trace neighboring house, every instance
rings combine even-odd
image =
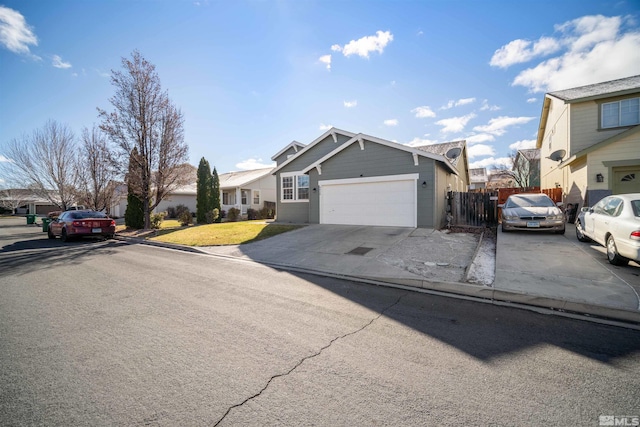
[[[246,214],[248,208],[261,209],[264,205],[264,201],[276,203],[276,185],[275,178],[271,173],[274,168],[252,170],[219,174],[221,209],[227,211],[234,207],[241,210],[242,214]],[[168,207],[174,207],[178,205],[187,206],[191,212],[196,212],[197,183],[193,183],[174,190],[155,208],[153,212],[166,212]],[[110,208],[113,216],[123,217],[126,210],[126,186],[118,187],[119,193],[125,197],[115,198],[120,201]]]
[[[512,171],[516,176],[516,181],[520,180],[521,187],[540,187],[540,149],[519,149],[516,154]]]
[[[264,201],[275,203],[276,199],[276,178],[272,175],[273,167],[260,169],[226,173],[219,175],[221,194],[221,209],[226,211],[234,207],[240,210],[243,215],[247,213],[247,208],[258,210],[264,206]]]
[[[486,168],[475,168],[473,169],[469,169],[470,182],[469,187],[470,190],[474,190],[483,189],[487,188],[487,184],[489,180]]]
[[[565,202],[589,207],[606,195],[635,192],[640,192],[640,75],[622,79],[549,93],[545,95],[537,139],[537,146],[541,151],[541,188],[563,187]]]
[[[418,147],[411,147],[371,136],[332,128],[306,146],[294,141],[273,157],[277,164],[273,173],[277,178],[277,222],[420,227],[440,227],[446,224],[446,197],[448,191],[467,191],[469,180],[466,143],[462,141]]]
[[[6,208],[14,211],[13,214],[30,214],[45,215],[52,211],[55,211],[61,209],[56,205],[54,205],[46,198],[36,194],[32,190],[26,189],[2,189],[0,192],[0,205]],[[48,194],[52,195],[53,191]]]

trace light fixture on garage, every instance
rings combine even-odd
[[[426,181],[423,181],[422,186],[422,188],[426,188],[427,186],[427,185]]]
[[[312,191],[315,193],[317,192],[317,188],[314,187]]]
[[[597,174],[596,175],[596,181],[600,183],[603,182],[604,182],[604,178],[603,174],[599,173]]]

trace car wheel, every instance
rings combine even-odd
[[[68,242],[70,240],[65,229],[62,229],[61,236],[61,241],[66,242]]]
[[[566,228],[562,228],[564,229],[558,230],[557,229],[556,234],[559,234],[564,235],[566,231]]]
[[[590,239],[584,234],[584,230],[582,225],[580,221],[576,221],[575,223],[576,235],[577,239],[582,242],[588,242]]]
[[[50,227],[47,234],[49,239],[55,239],[55,236],[52,231]]]
[[[501,231],[504,233],[509,232],[509,230],[504,228],[504,226],[501,226]]]
[[[621,256],[617,253],[617,249],[614,238],[610,235],[607,239],[606,244],[607,254],[608,260],[611,264],[619,266],[623,266],[628,264],[628,259]]]

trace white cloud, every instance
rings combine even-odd
[[[344,107],[348,108],[352,108],[356,106],[357,106],[357,100],[352,100],[354,101],[343,101],[344,105]]]
[[[432,118],[436,117],[436,114],[432,111],[430,107],[426,106],[423,106],[415,108],[410,112],[415,113],[415,117],[420,118]]]
[[[440,132],[447,133],[461,132],[470,120],[477,116],[473,113],[463,116],[449,118],[440,120],[436,122],[436,124],[444,127]]]
[[[512,165],[511,159],[508,157],[495,158],[493,157],[489,157],[484,159],[470,163],[468,167],[473,169],[478,168],[486,168],[495,167],[499,169],[511,169]]]
[[[479,132],[494,134],[492,135],[500,136],[506,133],[506,128],[512,126],[521,124],[525,124],[536,118],[534,117],[515,117],[502,116],[495,118],[491,119],[487,125],[477,126],[472,129]]]
[[[415,147],[429,145],[437,144],[439,142],[436,140],[423,139],[421,138],[417,137],[412,140],[404,145],[411,147]]]
[[[534,139],[530,139],[532,140],[524,140],[516,141],[516,142],[509,145],[509,149],[511,150],[530,149],[536,148],[536,142],[538,142]]]
[[[241,170],[249,170],[265,168],[271,167],[275,167],[277,165],[274,163],[264,163],[261,158],[255,159],[256,158],[251,158],[240,162],[235,165],[235,167]]]
[[[384,124],[387,126],[397,126],[399,122],[397,119],[387,119],[389,120],[384,120]]]
[[[570,88],[626,77],[637,74],[640,61],[640,32],[631,17],[592,15],[579,18],[554,26],[556,38],[542,37],[534,44],[525,40],[515,40],[496,51],[491,61],[491,65],[506,68],[514,64],[527,62],[544,55],[557,54],[522,71],[513,80],[512,85],[524,86],[534,93],[552,91]],[[627,31],[627,27],[635,27]]]
[[[476,98],[462,98],[464,99],[454,100],[450,100],[445,106],[441,107],[442,110],[446,110],[455,107],[470,104],[476,101]]]
[[[537,100],[537,98],[533,97],[531,98],[529,98],[525,101],[528,103],[535,103]]]
[[[472,135],[465,138],[466,142],[470,145],[478,143],[490,141],[494,141],[495,140],[495,136],[487,133],[482,133],[478,134],[472,134]]]
[[[319,129],[320,130],[325,131],[331,129],[333,126],[329,124],[329,125],[324,124],[320,124]]]
[[[499,106],[495,105],[489,105],[488,101],[486,98],[484,101],[483,99],[482,105],[480,109],[482,111],[497,111],[501,109]]]
[[[11,160],[7,158],[2,155],[0,155],[0,162],[11,162]]]
[[[38,40],[31,28],[27,23],[23,15],[16,11],[7,7],[0,5],[0,44],[10,51],[19,54],[25,55],[35,59],[40,59],[38,56],[31,54],[29,46],[38,46]]]
[[[327,70],[331,70],[331,59],[332,59],[330,54],[326,55],[324,55],[319,58],[319,61],[324,64],[326,64],[326,66]]]
[[[505,68],[515,64],[527,62],[536,57],[548,55],[556,52],[561,49],[561,44],[555,39],[548,37],[542,37],[537,41],[532,43],[531,41],[519,39],[510,42],[494,52],[494,54],[489,64],[496,67]]]
[[[67,62],[64,62],[60,56],[58,55],[53,55],[52,59],[52,63],[53,67],[58,68],[65,69],[70,68],[72,67],[71,63]]]
[[[478,144],[468,147],[468,155],[470,158],[486,156],[491,156],[495,155],[495,151],[493,147],[488,145]]]
[[[342,47],[336,44],[331,47],[332,51],[342,52],[345,57],[348,57],[354,54],[364,58],[369,58],[369,54],[372,52],[377,52],[382,54],[385,47],[393,40],[393,36],[390,31],[377,31],[375,36],[366,36],[359,39],[350,41],[350,42]]]

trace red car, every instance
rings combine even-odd
[[[74,210],[62,212],[58,218],[50,223],[48,227],[48,238],[53,239],[59,236],[63,242],[76,238],[88,236],[108,238],[113,238],[115,233],[116,225],[114,220],[101,212],[86,210],[82,211]]]

